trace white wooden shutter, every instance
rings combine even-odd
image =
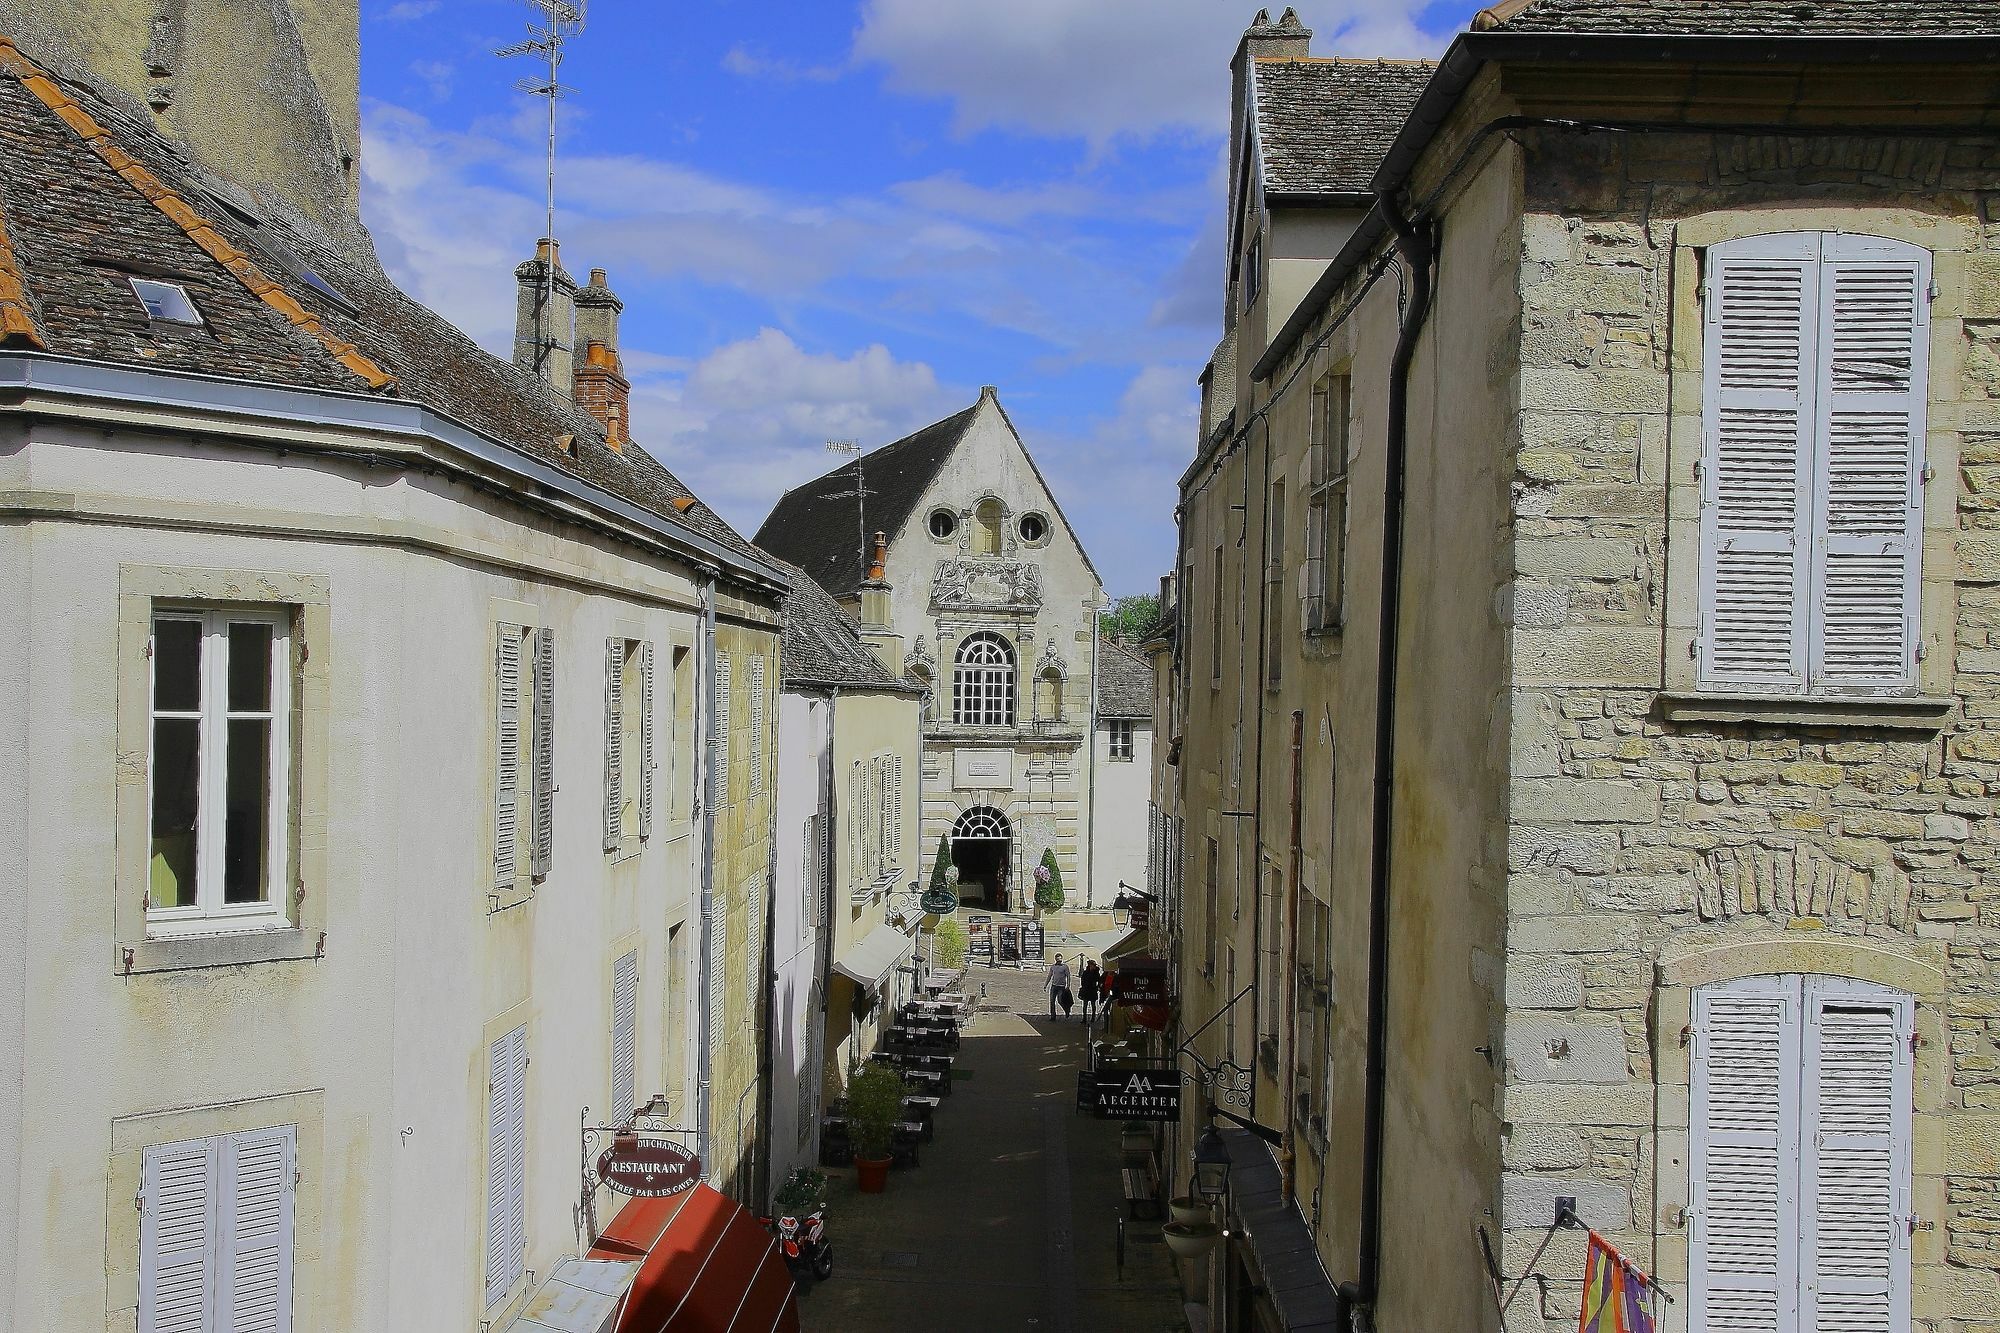
[[[709,1036],[712,1043],[720,1041],[724,1019],[727,942],[727,912],[718,897],[712,900],[706,926],[711,941],[710,948],[708,987]]]
[[[899,853],[901,849],[902,788],[903,778],[901,756],[890,756],[886,761],[887,783],[887,796],[884,826],[885,854],[885,874],[899,877],[901,870]]]
[[[653,822],[656,760],[654,728],[654,697],[655,667],[653,645],[650,640],[641,643],[641,676],[642,688],[640,728],[641,752],[640,761],[639,837],[650,837]]]
[[[823,1001],[820,983],[815,979],[809,990],[804,1013],[805,1049],[798,1085],[798,1141],[801,1148],[809,1148],[816,1140],[822,1078],[824,1028]]]
[[[293,1249],[296,1161],[296,1127],[287,1126],[235,1133],[218,1141],[221,1182],[225,1204],[218,1236],[219,1268],[225,1302],[214,1325],[219,1333],[288,1333],[292,1326]]]
[[[612,1008],[612,1119],[621,1124],[631,1115],[637,1104],[636,1049],[636,1023],[638,1004],[638,952],[634,950],[619,958],[614,965]]]
[[[1801,1328],[1823,1333],[1899,1333],[1910,1328],[1911,1099],[1913,1015],[1908,998],[1864,983],[1815,976],[1805,981],[1804,1124],[1801,1199]]]
[[[1879,238],[1830,234],[1824,237],[1819,300],[1823,331],[1816,413],[1825,468],[1818,485],[1818,588],[1812,670],[1815,684],[1844,689],[1894,689],[1914,683],[1929,326],[1929,253],[1910,243]]]
[[[824,815],[815,814],[807,818],[804,829],[805,843],[803,865],[805,920],[809,928],[817,929],[822,925],[825,914],[825,874]]]
[[[485,1255],[485,1297],[489,1307],[505,1298],[525,1269],[525,1085],[527,1056],[526,1027],[518,1027],[495,1041],[489,1051],[486,1250]]]
[[[719,651],[716,655],[715,719],[711,805],[720,810],[730,805],[729,791],[731,740],[730,729],[732,668],[730,654]]]
[[[624,641],[618,637],[606,640],[605,669],[603,830],[603,847],[606,852],[617,852],[622,842],[623,765],[622,740]]]
[[[552,864],[553,818],[555,788],[553,719],[554,709],[554,637],[552,631],[543,627],[534,634],[534,681],[535,703],[533,748],[534,782],[534,815],[532,873],[537,878],[548,875]]]
[[[849,790],[845,821],[849,831],[847,839],[850,855],[851,889],[860,890],[866,877],[863,857],[865,842],[863,803],[864,778],[862,762],[856,760],[850,770]]]
[[[200,1140],[148,1147],[142,1151],[142,1194],[140,1226],[140,1291],[138,1325],[140,1333],[206,1333],[216,1299],[211,1220],[219,1205],[214,1184],[214,1141]]]
[[[1796,233],[1727,243],[1710,249],[1706,276],[1701,513],[1699,675],[1702,685],[1796,693],[1804,688],[1807,666],[1814,368],[1817,364],[1817,237]]]
[[[752,657],[750,665],[751,731],[749,782],[751,799],[759,799],[764,792],[765,776],[765,733],[766,705],[765,694],[766,682],[764,657]]]
[[[1788,1333],[1795,1328],[1798,1283],[1797,1180],[1799,1117],[1797,1086],[1801,1034],[1797,978],[1759,977],[1698,990],[1695,997],[1691,1092],[1689,1333]]]
[[[752,881],[749,891],[747,923],[748,936],[747,947],[748,964],[746,982],[747,1011],[752,1025],[756,1025],[762,996],[761,983],[763,978],[765,927],[763,886],[761,881]]]
[[[502,623],[497,626],[496,687],[496,744],[494,877],[497,888],[512,889],[518,877],[519,822],[522,757],[521,707],[522,701],[522,629],[518,626]]]

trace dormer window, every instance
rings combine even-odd
[[[151,320],[201,326],[203,320],[184,287],[174,283],[136,277],[128,279],[133,291]]]
[[[1260,233],[1252,236],[1245,254],[1243,279],[1244,305],[1246,309],[1255,304],[1261,293],[1262,243]]]

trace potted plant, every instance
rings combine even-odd
[[[1052,848],[1046,849],[1040,863],[1034,871],[1035,889],[1034,904],[1038,920],[1041,912],[1058,910],[1064,905],[1065,897],[1059,866]]]
[[[888,1066],[870,1062],[849,1080],[847,1091],[847,1119],[860,1192],[879,1193],[885,1189],[895,1128],[901,1117],[901,1106],[904,1090],[900,1076]]]
[[[1204,1197],[1196,1195],[1175,1196],[1168,1204],[1172,1221],[1180,1223],[1190,1223],[1207,1222],[1212,1220],[1212,1209],[1209,1201]]]
[[[799,1167],[792,1171],[772,1200],[774,1210],[784,1215],[799,1217],[807,1216],[824,1209],[827,1189],[827,1178],[823,1172],[809,1167]]]
[[[1164,1238],[1170,1250],[1180,1259],[1198,1259],[1214,1246],[1220,1235],[1220,1227],[1213,1221],[1188,1222],[1170,1221],[1163,1228]]]

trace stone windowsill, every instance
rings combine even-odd
[[[1668,692],[1660,696],[1661,713],[1667,721],[1679,722],[1715,722],[1892,729],[1937,732],[1948,718],[1956,702],[1952,696],[1793,696],[1744,693]]]
[[[114,948],[114,970],[123,975],[271,962],[314,959],[320,956],[322,935],[290,926],[205,934],[162,935],[133,942],[121,942]]]

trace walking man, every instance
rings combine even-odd
[[[1057,1016],[1056,1010],[1059,1003],[1067,1016],[1073,1002],[1070,987],[1071,974],[1069,968],[1059,954],[1046,972],[1045,987],[1049,992],[1050,1016],[1053,1021]]]
[[[1089,959],[1083,964],[1080,975],[1080,994],[1084,1019],[1087,1023],[1097,1014],[1103,973],[1096,959]]]

